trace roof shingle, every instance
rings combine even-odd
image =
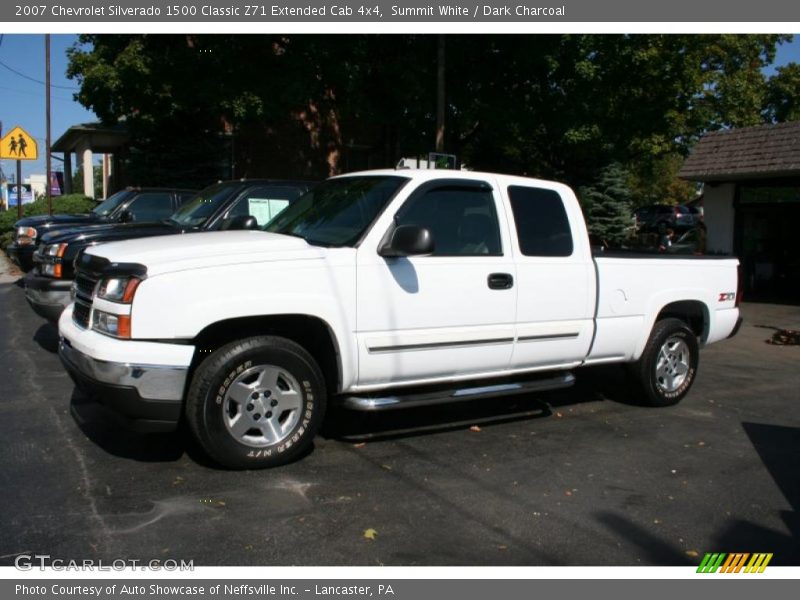
[[[697,142],[677,175],[684,179],[704,182],[756,178],[796,176],[800,174],[800,121],[747,127],[707,133]]]

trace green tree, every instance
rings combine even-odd
[[[392,166],[399,157],[433,150],[436,100],[436,37],[423,35],[168,35],[84,35],[70,53],[69,75],[80,82],[79,100],[107,123],[125,121],[134,141],[128,167],[140,183],[196,183],[229,176],[319,177],[356,168]],[[667,173],[704,132],[726,127],[749,125],[790,114],[772,96],[793,89],[789,72],[769,83],[761,71],[774,60],[776,45],[791,38],[778,35],[568,35],[446,35],[446,149],[474,168],[558,179],[577,186],[590,184],[603,166],[616,162],[631,170],[636,198],[658,196],[654,186],[645,186],[648,174],[657,174],[662,186]]]
[[[629,186],[629,173],[618,163],[612,163],[603,169],[594,184],[581,189],[580,197],[585,207],[587,222],[590,234],[613,247],[619,247],[631,236],[633,223],[632,206],[632,195]]]
[[[769,79],[767,87],[767,117],[777,122],[793,121],[800,120],[800,64],[790,63],[776,69],[776,74]]]
[[[71,183],[73,192],[82,194],[84,189],[84,175],[83,164],[80,164],[71,176]],[[102,198],[102,189],[103,185],[102,178],[102,169],[97,166],[94,167],[93,174],[94,198],[98,199]]]

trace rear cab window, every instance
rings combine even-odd
[[[508,193],[513,214],[517,237],[522,255],[534,257],[567,257],[573,255],[574,247],[571,229],[563,201],[559,193],[554,190],[529,186],[513,185],[508,187]]]

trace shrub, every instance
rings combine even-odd
[[[52,198],[53,208],[53,215],[58,213],[65,214],[87,213],[97,205],[95,201],[81,194],[69,194],[71,195],[55,196]],[[5,239],[5,233],[13,231],[14,223],[18,220],[17,213],[17,207],[14,206],[5,211],[0,211],[0,233],[1,239]],[[42,197],[29,204],[23,205],[23,211],[24,217],[46,214],[48,214],[46,197]]]

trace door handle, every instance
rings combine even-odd
[[[487,281],[489,289],[503,290],[513,288],[513,275],[506,273],[492,273],[488,275]]]

